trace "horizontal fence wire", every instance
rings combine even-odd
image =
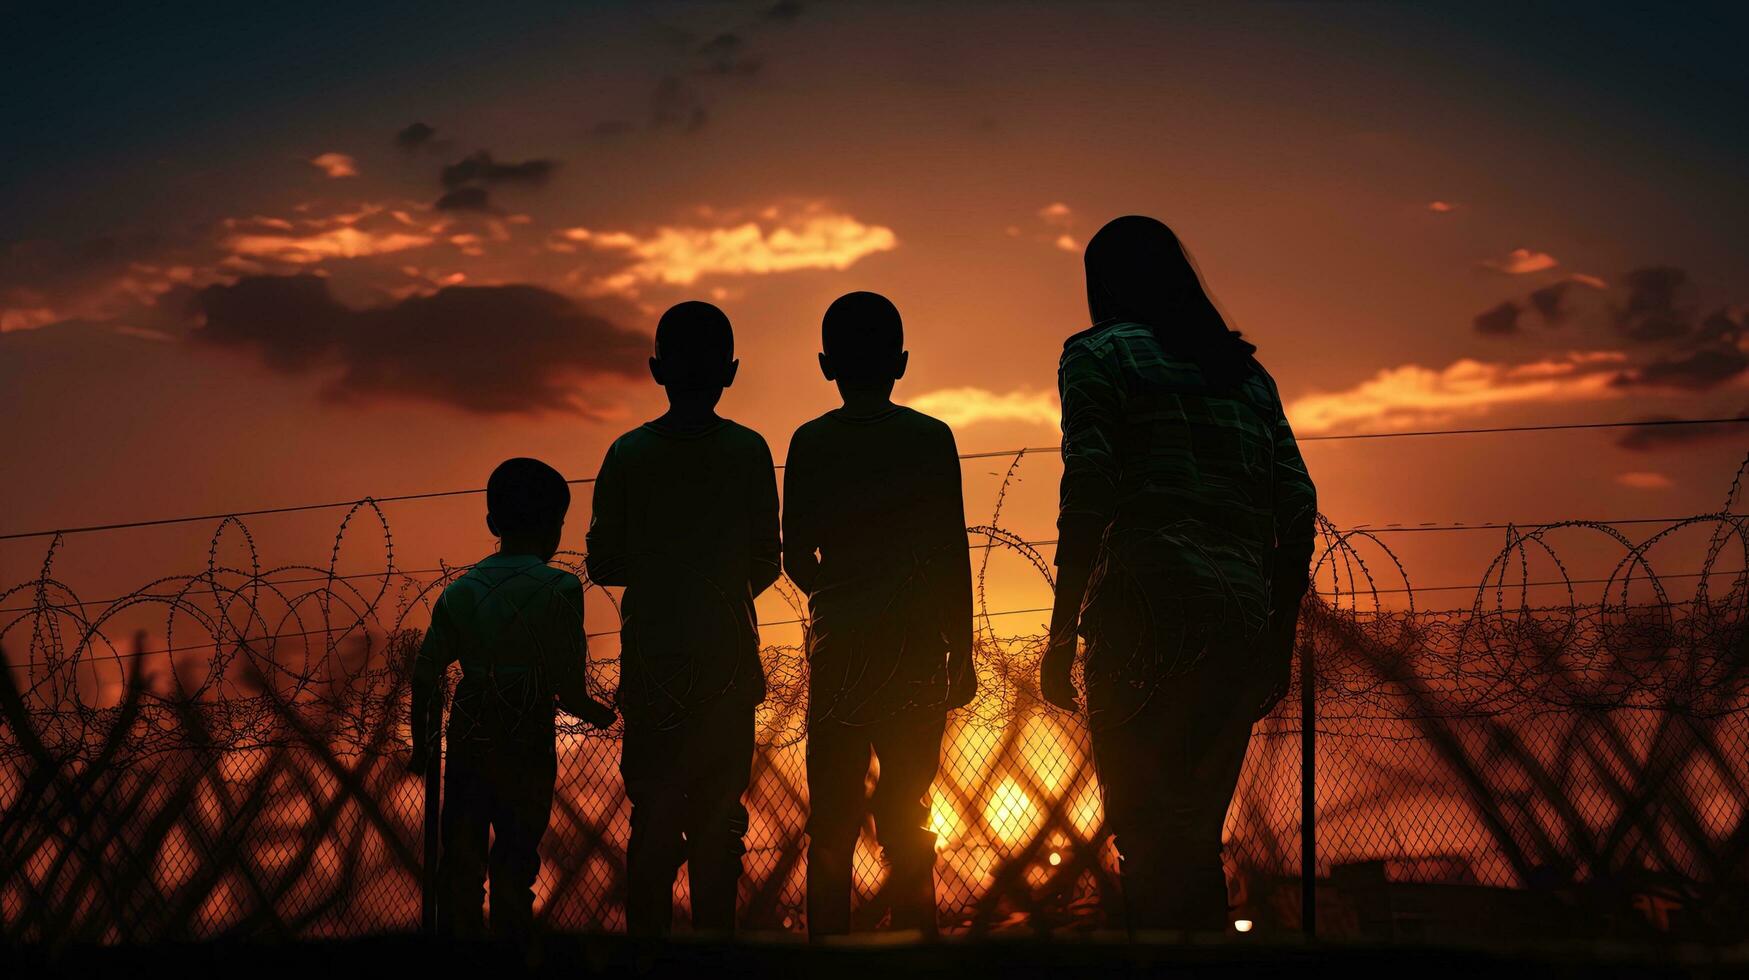
[[[426,491],[378,497],[238,510],[220,513],[74,526],[53,529],[0,533],[0,541],[19,540],[74,534],[221,521],[230,518],[256,517],[355,507],[365,499],[376,504],[418,501],[482,494],[485,488]],[[1646,419],[1602,422],[1429,430],[1410,430],[1364,433],[1313,434],[1298,437],[1299,442],[1312,442],[1437,437],[1489,434],[1508,434],[1603,429],[1661,427],[1676,425],[1701,426],[1749,423],[1749,416],[1695,419]],[[1056,453],[1061,452],[1061,446],[1040,446],[959,454],[960,461]],[[573,486],[594,484],[594,478],[576,478],[565,481]],[[1624,523],[1654,523],[1664,519],[1634,519]]]

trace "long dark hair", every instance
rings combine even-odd
[[[1211,388],[1232,388],[1251,374],[1255,347],[1230,328],[1207,294],[1195,268],[1175,233],[1158,219],[1140,215],[1127,215],[1108,222],[1087,244],[1085,262],[1089,308],[1094,324],[1121,319],[1148,325],[1165,351],[1196,362]]]

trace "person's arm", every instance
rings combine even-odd
[[[1266,690],[1259,703],[1259,715],[1269,713],[1291,686],[1292,659],[1301,604],[1309,585],[1309,568],[1316,541],[1316,491],[1277,394],[1272,479],[1275,544],[1272,555],[1269,636],[1270,647],[1265,665]]]
[[[963,498],[963,487],[956,442],[950,429],[944,425],[945,440],[934,464],[938,471],[939,489],[935,497],[942,502],[938,518],[944,551],[935,560],[945,562],[943,575],[935,577],[943,591],[943,629],[947,647],[947,666],[949,682],[947,707],[963,708],[977,696],[978,685],[974,659],[974,605],[970,550],[968,546]]]
[[[805,447],[801,429],[792,438],[783,478],[782,523],[782,569],[804,594],[812,595],[817,584],[819,569],[818,547],[819,540],[816,510],[817,502],[814,490],[815,476],[811,469],[814,463]]]
[[[593,488],[591,517],[586,537],[585,568],[592,582],[605,586],[626,586],[630,581],[630,564],[626,546],[626,511],[623,478],[616,442],[606,453]]]
[[[553,627],[551,638],[542,650],[560,707],[596,728],[606,728],[612,725],[616,716],[612,708],[593,698],[588,691],[587,666],[587,640],[584,629],[583,592],[581,584],[575,576],[567,574],[559,579],[552,598],[553,606],[549,620]]]
[[[1276,597],[1297,602],[1308,588],[1310,563],[1315,549],[1317,504],[1316,490],[1285,414],[1281,410],[1278,396],[1274,436],[1274,520],[1276,544],[1273,557],[1272,591]]]
[[[423,774],[441,740],[441,705],[438,700],[439,686],[447,669],[457,656],[455,628],[444,596],[440,595],[433,608],[432,621],[423,638],[411,669],[411,705],[410,732],[412,747],[409,770]]]
[[[756,598],[772,585],[780,575],[782,554],[779,500],[774,462],[767,444],[758,438],[758,456],[751,474],[750,499],[751,508],[750,581],[751,595]]]
[[[1077,693],[1072,680],[1073,661],[1077,650],[1080,609],[1091,574],[1091,564],[1076,563],[1058,565],[1046,652],[1041,660],[1040,693],[1048,703],[1070,710],[1077,710]]]
[[[1064,472],[1061,483],[1056,564],[1058,571],[1047,649],[1041,663],[1041,693],[1048,702],[1074,711],[1076,694],[1071,678],[1081,604],[1103,533],[1114,512],[1120,466],[1113,441],[1121,418],[1121,387],[1106,363],[1093,352],[1077,345],[1065,352],[1059,371]]]

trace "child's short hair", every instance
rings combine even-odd
[[[506,460],[495,468],[488,481],[486,492],[488,513],[492,518],[499,535],[541,533],[555,529],[562,524],[570,504],[570,489],[563,476],[554,468],[538,459],[518,457]]]
[[[734,360],[734,340],[729,318],[717,306],[701,301],[686,301],[672,306],[660,317],[655,334],[655,355],[665,366],[671,383],[682,387],[707,386],[721,376],[722,369]]]
[[[830,358],[834,372],[839,379],[853,383],[893,381],[892,367],[904,344],[902,322],[898,310],[886,297],[874,292],[858,291],[846,294],[833,302],[824,315],[822,326],[822,351]]]

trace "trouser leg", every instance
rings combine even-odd
[[[869,804],[875,823],[876,836],[890,870],[887,891],[892,897],[892,924],[894,928],[916,928],[932,935],[936,929],[934,873],[936,835],[930,827],[930,808],[928,793],[939,769],[940,747],[946,724],[945,712],[906,713],[881,725],[873,747],[879,760],[880,776]]]
[[[862,824],[865,784],[870,758],[870,743],[865,729],[826,721],[810,727],[807,749],[807,782],[809,797],[807,868],[807,901],[809,934],[814,937],[847,934],[850,930],[853,881],[854,848]]]
[[[1184,927],[1178,919],[1184,888],[1174,897],[1171,879],[1183,873],[1185,863],[1194,863],[1195,842],[1185,838],[1184,813],[1178,810],[1184,784],[1174,771],[1178,763],[1166,758],[1159,741],[1166,733],[1158,730],[1149,717],[1133,716],[1116,726],[1094,730],[1092,739],[1096,766],[1102,788],[1106,823],[1118,852],[1125,922],[1128,930]]]
[[[1220,837],[1248,744],[1251,718],[1236,696],[1237,683],[1217,669],[1203,668],[1157,690],[1149,704],[1120,723],[1093,732],[1094,755],[1104,793],[1106,817],[1120,855],[1126,912],[1131,930],[1156,928],[1218,930],[1227,925],[1227,896]]]
[[[493,818],[494,839],[490,849],[491,929],[495,935],[524,940],[532,931],[533,888],[540,869],[539,844],[547,829],[556,778],[556,757],[551,756],[525,760],[506,760],[496,768],[497,791],[494,795]]]
[[[487,767],[484,760],[461,754],[452,754],[445,760],[440,831],[442,846],[438,869],[438,928],[441,933],[466,938],[482,937],[485,931],[482,907],[486,877],[487,845],[491,819],[489,787],[485,777]]]
[[[738,894],[749,815],[742,801],[750,779],[754,737],[754,712],[753,707],[726,700],[708,710],[707,723],[697,732],[697,753],[701,762],[688,789],[686,835],[694,930],[730,934],[736,927]]]
[[[677,812],[681,801],[633,803],[630,839],[628,843],[626,864],[628,885],[626,910],[628,934],[636,936],[663,936],[671,932],[673,909],[673,883],[684,857],[684,843]]]
[[[1255,706],[1255,698],[1233,698],[1227,701],[1228,710],[1204,719],[1197,733],[1204,748],[1190,778],[1190,794],[1194,802],[1188,821],[1188,838],[1199,842],[1186,880],[1194,895],[1186,901],[1185,919],[1203,922],[1202,929],[1225,930],[1229,924],[1228,892],[1223,860],[1223,831],[1249,746]],[[1208,915],[1188,910],[1215,909]],[[1219,693],[1231,694],[1231,688]]]
[[[1168,784],[1176,789],[1155,838],[1137,848],[1135,875],[1125,868],[1126,889],[1133,877],[1144,902],[1139,926],[1219,931],[1228,925],[1227,887],[1222,857],[1222,831],[1248,743],[1249,717],[1244,725],[1200,729],[1196,734],[1200,751],[1183,777]]]
[[[806,875],[808,926],[809,937],[816,937],[847,934],[850,930],[854,880],[853,873],[854,851],[858,828],[853,823],[846,832],[840,828],[815,825],[809,832]]]
[[[674,879],[684,859],[683,818],[685,774],[674,741],[664,732],[645,732],[628,724],[622,746],[621,769],[630,806],[630,835],[626,857],[627,896],[626,903],[627,933],[636,936],[661,936],[669,934],[672,926]]]

